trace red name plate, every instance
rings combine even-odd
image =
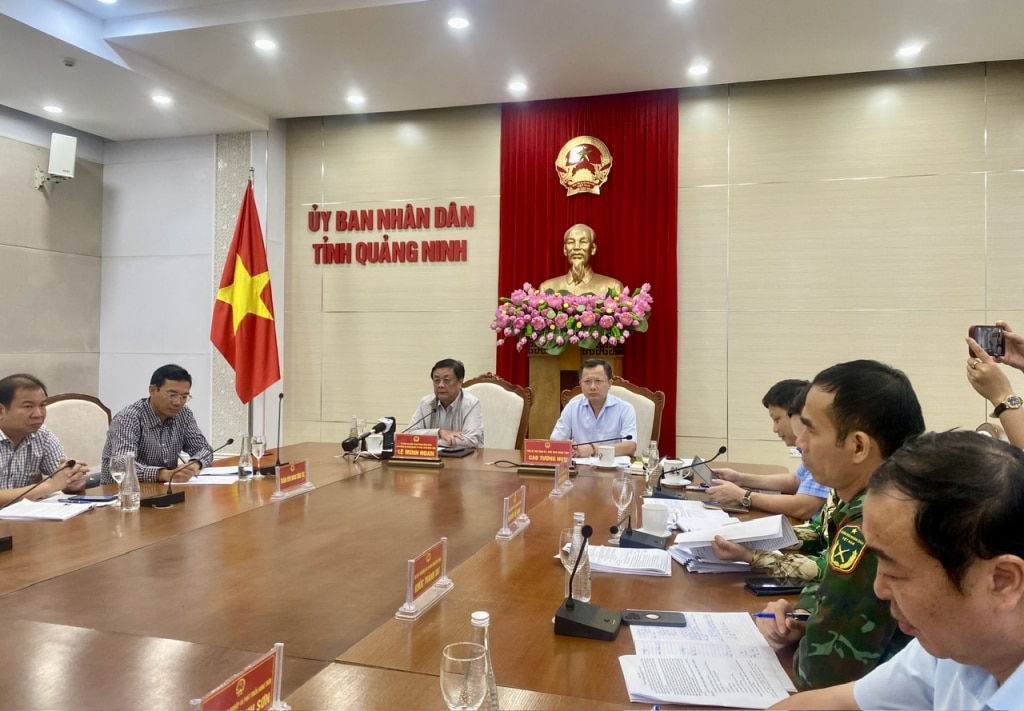
[[[410,459],[438,459],[437,451],[438,439],[437,435],[403,434],[395,434],[395,456]]]
[[[526,439],[524,443],[524,449],[523,464],[555,467],[561,462],[567,459],[571,459],[572,453],[572,441]]]
[[[258,711],[269,707],[273,699],[273,690],[276,650],[272,650],[264,657],[247,667],[242,672],[226,681],[220,686],[201,699],[200,711]]]
[[[436,582],[441,576],[443,557],[443,541],[439,541],[415,559],[413,571],[413,594],[415,598]]]
[[[555,475],[555,483],[554,488],[560,490],[568,484],[570,471],[569,461],[567,458],[557,465]]]
[[[523,512],[523,491],[522,487],[513,494],[508,497],[508,513],[506,521],[507,527],[511,528],[515,521]]]
[[[288,491],[303,486],[307,481],[306,462],[303,461],[284,466],[280,468],[279,472],[280,492]]]

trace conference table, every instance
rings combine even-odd
[[[628,627],[611,643],[553,635],[552,618],[561,601],[564,571],[556,556],[559,530],[572,524],[572,511],[585,511],[600,544],[615,519],[609,473],[579,466],[574,486],[564,498],[550,498],[552,477],[522,475],[497,460],[520,460],[517,452],[485,449],[463,459],[446,459],[441,469],[411,468],[370,459],[342,458],[337,444],[309,443],[281,448],[283,461],[307,460],[314,490],[283,501],[272,501],[274,478],[221,486],[181,486],[187,501],[174,507],[126,513],[114,507],[97,508],[64,522],[0,521],[0,535],[13,535],[14,550],[0,554],[0,590],[5,623],[0,631],[0,696],[6,707],[24,709],[183,708],[280,642],[284,644],[283,695],[293,708],[443,707],[438,684],[440,652],[445,644],[470,638],[470,612],[481,609],[491,612],[492,655],[504,708],[625,708],[629,701],[616,658],[633,652]],[[714,611],[759,611],[764,602],[742,591],[743,575],[692,575],[675,566],[671,578],[593,573],[593,602],[604,607]],[[417,620],[409,622],[392,617],[405,600],[407,562],[443,537],[448,539],[448,574],[455,587]],[[502,499],[525,485],[530,526],[512,541],[495,541],[502,514]],[[750,471],[779,472],[781,468],[731,464]],[[143,484],[143,496],[161,491],[164,485]]]

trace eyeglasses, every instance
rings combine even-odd
[[[586,379],[581,381],[581,385],[586,387],[593,386],[600,386],[610,382],[606,379]]]
[[[168,398],[171,402],[179,402],[185,403],[189,402],[193,397],[188,393],[181,394],[176,392],[168,391],[166,394]]]

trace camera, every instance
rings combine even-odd
[[[994,356],[1003,356],[1005,352],[1003,331],[1001,327],[995,326],[976,325],[970,327],[968,334],[972,338],[990,355]]]

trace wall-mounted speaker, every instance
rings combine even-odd
[[[52,176],[69,179],[74,178],[77,143],[77,138],[53,132],[51,139],[48,173]]]

